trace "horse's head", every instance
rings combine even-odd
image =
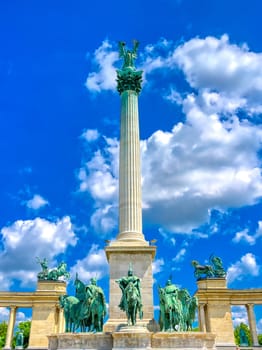
[[[199,263],[197,260],[196,260],[192,260],[191,264],[195,267],[200,264]]]

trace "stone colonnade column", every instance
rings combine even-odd
[[[58,323],[58,333],[64,333],[65,331],[65,325],[64,314],[64,310],[61,308],[59,308]]]
[[[206,322],[205,308],[205,304],[201,303],[200,305],[199,303],[198,313],[199,311],[199,325],[200,331],[205,332],[207,331]]]
[[[255,346],[259,346],[257,333],[256,328],[256,321],[253,306],[255,305],[251,304],[247,304],[246,306],[248,317],[248,319],[250,330],[251,335],[254,347]]]
[[[8,325],[6,338],[5,349],[11,349],[12,347],[12,341],[14,328],[16,317],[16,312],[17,308],[15,305],[11,305],[13,306],[10,306],[10,311]]]

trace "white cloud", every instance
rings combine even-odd
[[[1,322],[5,321],[7,322],[9,318],[9,315],[10,313],[8,308],[0,307],[0,318]]]
[[[35,194],[31,199],[25,202],[27,207],[34,210],[37,210],[47,205],[49,205],[49,202],[43,198],[43,197],[38,194]]]
[[[257,240],[262,237],[262,221],[259,221],[258,224],[258,228],[254,234],[250,234],[248,229],[245,229],[241,231],[237,232],[232,240],[234,243],[238,243],[242,241],[250,245],[252,245],[256,244]]]
[[[92,142],[96,141],[99,137],[100,135],[97,129],[89,129],[85,130],[81,136],[84,139],[88,142]]]
[[[98,71],[89,73],[85,84],[87,88],[90,92],[100,92],[103,90],[116,90],[116,69],[113,64],[118,60],[118,53],[112,50],[112,45],[106,39],[99,48],[95,51],[94,56],[94,64],[98,66]]]
[[[232,316],[233,326],[235,327],[237,326],[241,323],[247,324],[248,326],[248,321],[247,312],[245,306],[233,306],[231,308]]]
[[[216,115],[205,114],[200,108],[194,96],[188,96],[185,106],[187,121],[176,125],[171,132],[165,132],[158,130],[143,142],[142,150],[143,197],[145,218],[156,224],[162,225],[170,230],[176,231],[189,232],[203,223],[208,221],[212,209],[225,210],[230,207],[240,207],[244,205],[253,205],[262,195],[262,182],[260,164],[257,154],[262,138],[262,132],[260,128],[246,122],[241,122],[235,117],[231,123],[220,121]]]
[[[173,262],[177,263],[183,261],[185,257],[186,251],[186,250],[187,249],[183,248],[181,249],[180,249],[176,255],[172,260]]]
[[[104,149],[95,151],[91,159],[83,164],[82,168],[78,171],[78,178],[80,182],[79,189],[80,192],[88,192],[94,200],[94,205],[95,209],[91,217],[90,222],[93,228],[98,232],[105,234],[109,234],[116,226],[117,211],[118,185],[118,164],[119,144],[117,139],[105,138],[105,145]]]
[[[158,273],[162,271],[164,266],[164,261],[161,257],[161,259],[154,260],[152,264],[152,267],[153,275]]]
[[[227,35],[223,35],[221,38],[207,37],[203,39],[195,38],[190,40],[176,49],[170,59],[170,64],[178,64],[185,74],[187,80],[192,87],[199,89],[206,88],[239,96],[248,96],[254,98],[261,97],[262,89],[262,54],[250,52],[246,45],[240,46],[229,43],[229,39]]]
[[[77,241],[76,237],[73,231],[70,217],[66,216],[53,222],[41,218],[37,218],[33,220],[18,220],[12,224],[1,229],[3,247],[0,253],[1,266],[0,273],[1,289],[9,289],[13,279],[19,280],[22,285],[27,285],[36,280],[37,273],[40,269],[36,262],[36,257],[45,257],[49,260],[50,264],[54,263],[54,259],[56,255],[64,253],[68,246],[75,246]]]
[[[97,277],[95,278],[100,279],[108,274],[108,264],[105,253],[104,249],[100,249],[97,245],[93,244],[90,250],[85,258],[81,260],[78,260],[76,264],[71,268],[70,273],[73,279],[77,272],[79,277],[79,278],[84,281],[88,282],[92,277]]]
[[[257,332],[258,334],[262,334],[262,318],[260,319],[259,319],[256,325],[257,327]]]
[[[238,261],[230,266],[227,271],[227,281],[229,284],[237,280],[241,280],[246,277],[249,276],[254,276],[254,277],[258,276],[260,271],[260,267],[257,263],[256,258],[252,253],[248,253],[241,257],[240,261]]]

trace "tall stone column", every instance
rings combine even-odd
[[[121,86],[121,122],[120,145],[120,156],[119,179],[119,234],[116,240],[127,241],[141,241],[145,243],[144,236],[142,232],[141,181],[140,160],[139,120],[138,122],[138,95],[137,91],[131,90],[124,90],[123,92]],[[127,76],[132,78],[132,72]],[[121,80],[126,79],[123,76]]]
[[[256,321],[253,306],[255,305],[251,304],[247,304],[246,306],[248,317],[248,319],[250,330],[251,335],[254,347],[255,346],[259,346],[257,333],[256,328]]]
[[[11,349],[12,347],[12,340],[13,336],[14,328],[16,317],[16,313],[17,307],[13,305],[11,306],[10,307],[10,311],[8,325],[6,338],[5,349]]]
[[[154,258],[156,250],[156,246],[150,246],[146,240],[142,232],[142,209],[141,186],[140,153],[139,124],[138,97],[141,90],[142,76],[142,71],[137,71],[133,62],[136,55],[137,41],[133,51],[124,49],[124,43],[120,43],[120,57],[124,57],[124,63],[122,69],[117,71],[117,89],[120,95],[121,101],[120,153],[119,168],[119,232],[115,241],[112,241],[105,249],[110,268],[109,303],[109,318],[104,327],[104,331],[113,331],[119,328],[118,326],[127,322],[126,315],[119,307],[122,292],[115,280],[127,275],[130,262],[132,265],[134,274],[140,278],[141,282],[141,293],[144,316],[142,321],[136,322],[147,326],[153,318],[153,291],[152,262]]]

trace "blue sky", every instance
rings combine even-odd
[[[105,240],[114,238],[117,234],[119,116],[120,100],[116,91],[115,70],[121,66],[117,50],[117,41],[124,40],[131,48],[133,38],[141,41],[137,67],[144,70],[143,89],[139,99],[143,195],[143,231],[147,240],[157,239],[157,255],[154,264],[154,279],[162,286],[172,271],[173,283],[189,289],[191,295],[197,289],[190,260],[196,259],[205,264],[212,253],[223,259],[230,288],[261,288],[262,196],[261,154],[262,136],[261,117],[262,78],[261,5],[260,0],[244,1],[197,1],[191,0],[135,1],[27,1],[1,1],[0,6],[1,53],[0,58],[0,105],[1,127],[0,147],[1,159],[0,184],[0,290],[35,290],[38,267],[35,257],[48,257],[50,268],[62,260],[66,261],[73,277],[76,271],[85,283],[96,274],[108,297],[108,267],[104,252]],[[234,310],[235,323],[247,319],[243,309]],[[256,311],[259,330],[262,334],[262,309],[257,306]],[[6,310],[1,310],[2,319],[6,318]],[[159,299],[154,288],[156,306]],[[69,293],[74,291],[69,284]]]

